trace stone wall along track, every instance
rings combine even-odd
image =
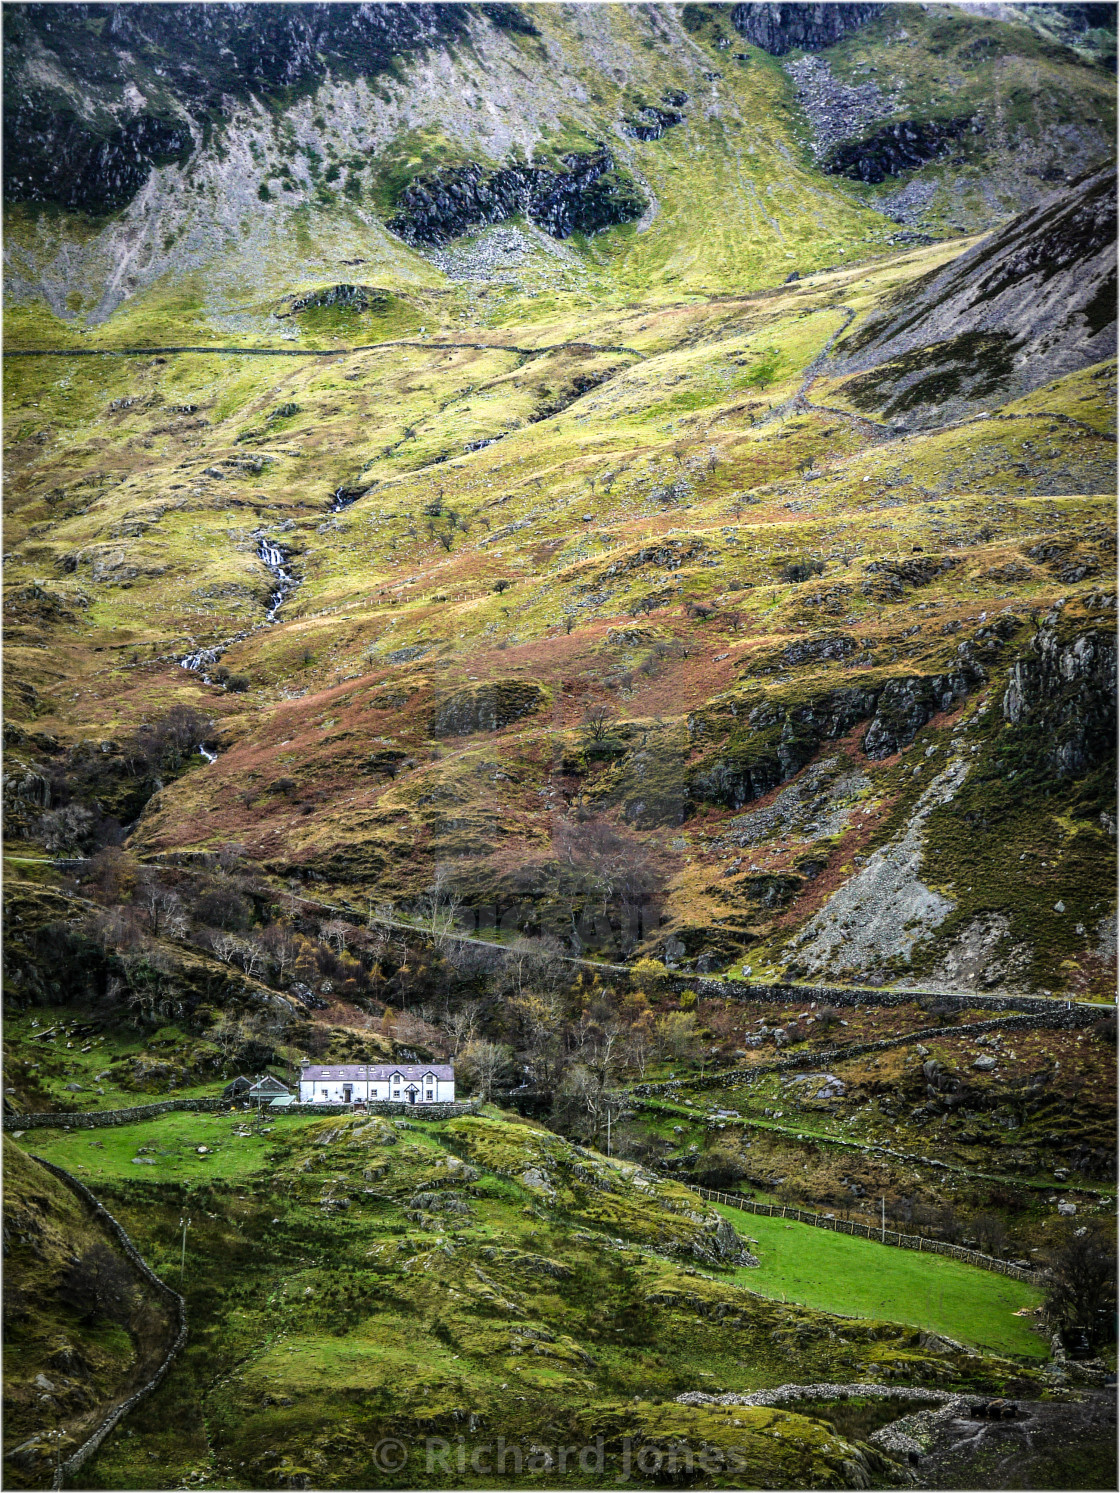
[[[231,1109],[231,1101],[219,1097],[193,1099],[177,1099],[124,1109],[95,1110],[82,1112],[44,1112],[3,1115],[2,1128],[6,1132],[48,1128],[61,1129],[91,1129],[133,1124],[174,1111],[221,1112]],[[482,1104],[477,1100],[415,1104],[390,1101],[368,1101],[365,1105],[339,1103],[295,1104],[267,1112],[270,1118],[294,1114],[305,1117],[357,1113],[419,1117],[431,1119],[447,1119],[477,1113]]]
[[[115,1239],[137,1272],[174,1310],[178,1329],[172,1344],[154,1374],[129,1396],[110,1411],[94,1431],[57,1469],[51,1484],[52,1489],[61,1489],[99,1448],[117,1424],[161,1383],[186,1342],[188,1331],[185,1299],[159,1278],[136,1249],[126,1231],[84,1184],[63,1169],[43,1158],[33,1155],[32,1159],[73,1191]]]

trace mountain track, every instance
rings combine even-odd
[[[625,345],[604,345],[573,341],[530,348],[503,343],[414,340],[401,340],[331,349],[252,347],[195,346],[184,345],[119,348],[89,348],[3,349],[3,357],[136,357],[158,355],[196,354],[222,356],[266,356],[324,358],[342,357],[396,347],[411,347],[429,350],[453,349],[509,352],[523,357],[534,357],[557,351],[582,351],[590,354],[613,353],[643,358],[649,355]]]

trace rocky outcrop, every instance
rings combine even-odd
[[[869,320],[837,344],[834,372],[859,375],[846,382],[844,393],[858,408],[876,409],[911,426],[939,424],[968,414],[980,401],[1011,399],[1114,354],[1116,309],[1116,182],[1111,168],[1090,174],[1022,215],[941,269],[908,286],[892,307]]]
[[[592,152],[564,156],[564,170],[552,170],[542,166],[511,166],[488,172],[478,165],[450,168],[412,180],[399,196],[398,210],[387,226],[410,244],[440,245],[477,227],[523,215],[554,238],[565,239],[575,232],[590,234],[610,226],[639,218],[648,205],[631,180],[616,168],[613,157],[604,146]]]
[[[840,3],[818,4],[792,3],[747,3],[736,5],[731,16],[733,25],[747,41],[775,56],[783,56],[795,49],[818,51],[833,45],[844,36],[875,21],[886,7],[877,3]]]
[[[834,148],[823,163],[827,173],[873,184],[918,168],[952,150],[966,133],[979,133],[982,126],[968,117],[923,120],[913,119],[890,122],[862,139],[847,141]]]
[[[93,214],[114,212],[128,203],[142,187],[153,167],[185,159],[193,148],[192,134],[185,122],[141,113],[108,128],[104,134],[93,133],[81,118],[62,116],[22,99],[5,111],[4,148],[4,189],[9,201],[52,202],[70,210]]]
[[[341,283],[304,294],[291,302],[288,314],[297,314],[303,311],[339,307],[359,312],[375,309],[382,309],[388,305],[390,298],[388,291],[368,286]]]
[[[734,808],[741,807],[786,782],[810,762],[823,741],[838,739],[873,714],[879,690],[857,686],[830,690],[797,705],[768,700],[751,708],[724,746],[696,766],[688,777],[689,796]],[[693,737],[702,736],[714,721],[698,715],[689,722]],[[737,707],[732,702],[729,707],[733,713]]]
[[[432,715],[431,731],[434,736],[465,735],[480,731],[495,731],[540,709],[549,697],[541,686],[529,681],[504,680],[470,686],[450,694],[438,703]]]
[[[1062,778],[1089,772],[1105,763],[1115,752],[1117,721],[1117,633],[1099,628],[1061,637],[1057,626],[1045,626],[1032,639],[1026,656],[1012,665],[1002,703],[1003,719],[1033,737],[1047,767]]]
[[[625,119],[623,132],[644,142],[660,139],[668,129],[681,123],[685,117],[680,108],[687,101],[688,95],[680,91],[670,90],[663,97],[663,106],[644,106]]]
[[[784,664],[793,667],[808,663],[841,660],[849,657],[857,651],[857,641],[851,636],[841,634],[830,636],[797,640],[783,649],[781,657]]]
[[[868,757],[879,760],[908,746],[923,727],[938,713],[949,710],[985,681],[988,675],[980,656],[996,655],[1005,643],[1005,629],[984,629],[977,637],[959,645],[953,667],[933,675],[915,674],[886,679],[864,679],[851,687],[828,690],[794,704],[771,699],[756,704],[732,691],[689,719],[689,732],[695,743],[731,725],[726,742],[692,769],[687,780],[690,798],[739,808],[786,782],[809,763],[823,743],[846,735],[863,721],[871,721],[861,743]],[[801,661],[819,661],[845,656],[845,639],[823,639],[820,651],[799,643],[794,645]]]
[[[872,759],[881,759],[908,746],[919,732],[937,713],[949,710],[967,696],[984,678],[983,670],[966,655],[956,670],[933,676],[907,676],[890,680],[884,685],[879,695],[875,715],[863,740],[864,751]]]

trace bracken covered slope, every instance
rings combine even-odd
[[[10,78],[39,78],[40,144],[9,167],[9,349],[52,347],[61,357],[8,357],[6,601],[8,832],[55,854],[91,850],[116,822],[145,857],[241,847],[272,878],[309,878],[353,902],[413,904],[439,869],[482,924],[560,933],[578,950],[652,953],[693,969],[1071,993],[1107,988],[1112,947],[1115,375],[1108,83],[1088,22],[1074,51],[1010,8],[848,6],[842,36],[814,31],[816,6],[357,8],[360,59],[334,6],[267,10],[268,48],[248,49],[241,10],[87,7],[63,37],[44,8],[20,10],[8,33]],[[866,128],[951,119],[929,90],[939,68],[968,74],[970,132],[924,162],[891,157],[880,182],[835,168],[844,144],[798,94],[809,65],[867,74]],[[174,162],[137,150],[115,197],[71,203],[49,167],[63,145],[104,164],[112,133],[150,117],[186,132]],[[883,214],[925,188],[989,234],[932,242]],[[1047,151],[1088,173],[1056,183]],[[1011,124],[1007,77],[1030,98]],[[139,344],[148,355],[85,356]]]

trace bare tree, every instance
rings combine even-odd
[[[1050,1282],[1047,1293],[1046,1308],[1048,1319],[1058,1327],[1083,1327],[1093,1347],[1108,1340],[1115,1332],[1117,1245],[1114,1231],[1105,1220],[1095,1220],[1068,1236],[1051,1254],[1049,1261]]]
[[[507,1046],[476,1038],[461,1053],[461,1065],[468,1080],[483,1099],[488,1101],[498,1078],[512,1057],[511,1051]]]
[[[274,966],[279,982],[284,984],[297,959],[299,951],[295,940],[288,929],[280,924],[271,924],[262,935],[262,942]]]
[[[238,963],[247,975],[253,978],[259,977],[264,971],[267,965],[267,954],[258,940],[243,937],[238,939],[238,944],[235,957]]]
[[[232,964],[237,956],[241,940],[235,934],[227,932],[213,934],[211,941],[211,948],[217,958],[223,963]]]
[[[452,887],[446,866],[440,865],[437,869],[435,878],[421,902],[418,911],[419,920],[422,926],[435,937],[441,939],[453,934],[456,928],[456,920],[463,899]]]
[[[612,1073],[620,1058],[622,1041],[627,1029],[624,1023],[616,1019],[611,1019],[601,1025],[591,1066],[603,1090],[607,1088]]]
[[[340,955],[345,952],[353,933],[351,925],[339,917],[320,924],[319,937]]]
[[[598,704],[591,707],[585,712],[582,723],[582,728],[590,739],[595,742],[601,742],[606,735],[613,718],[613,712],[608,704]]]
[[[638,1070],[639,1077],[643,1079],[654,1049],[654,1034],[652,1013],[645,1011],[627,1030],[625,1038],[625,1053],[628,1063]]]
[[[223,1069],[228,1067],[235,1055],[245,1043],[245,1032],[241,1019],[234,1013],[226,1010],[221,1018],[210,1030],[208,1034],[210,1040],[214,1042],[221,1052]]]
[[[122,1325],[130,1320],[133,1301],[137,1294],[138,1280],[127,1262],[105,1243],[98,1242],[73,1259],[61,1277],[59,1293],[63,1300],[81,1314],[84,1321],[94,1321],[101,1315]]]
[[[447,1013],[442,1024],[451,1038],[453,1052],[456,1056],[472,1042],[481,1014],[481,1003],[477,1001],[467,1001],[455,1010]]]
[[[147,919],[149,928],[153,936],[180,937],[186,931],[186,916],[178,893],[153,879],[143,881],[139,889],[138,901]]]
[[[562,1057],[563,1001],[560,992],[555,990],[531,991],[516,997],[511,1003],[511,1009],[520,1021],[523,1045],[538,1080],[547,1086],[555,1080]]]

